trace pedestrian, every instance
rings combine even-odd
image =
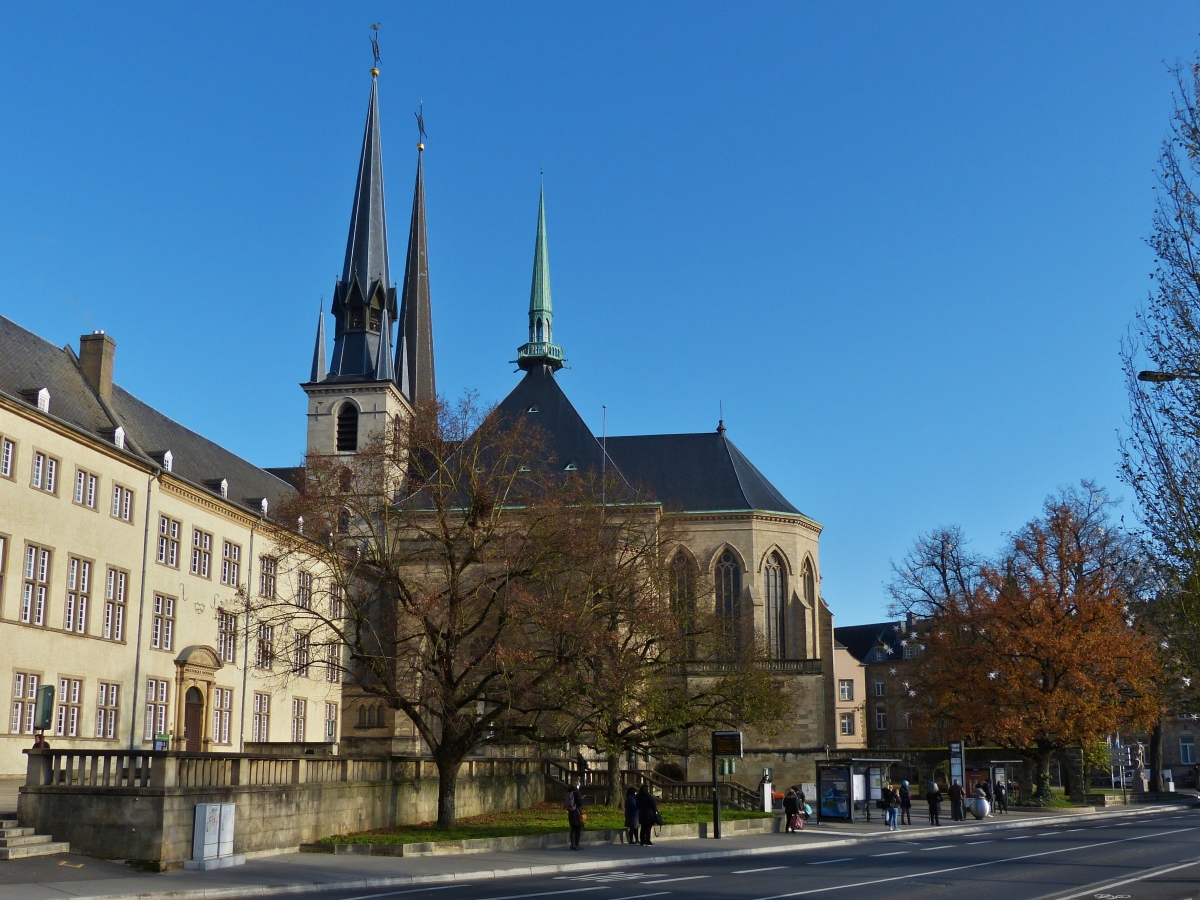
[[[584,821],[582,809],[583,805],[583,798],[580,790],[581,781],[577,778],[569,789],[564,800],[564,807],[568,814],[568,821],[570,829],[570,850],[578,850]]]
[[[931,781],[928,787],[926,797],[929,809],[929,821],[931,826],[940,826],[940,806],[943,801],[943,796],[936,781]]]
[[[910,786],[908,780],[902,780],[899,793],[900,824],[912,825],[911,814],[911,808],[912,804],[911,799]]]
[[[652,830],[658,819],[658,809],[656,801],[649,789],[648,784],[643,782],[637,795],[636,801],[638,812],[638,818],[640,829],[640,843],[644,846],[652,846]]]
[[[1002,781],[998,780],[994,788],[995,804],[995,808],[997,812],[1008,813],[1008,801],[1007,803],[1008,792],[1006,784]]]
[[[632,846],[638,839],[638,831],[639,817],[637,795],[636,789],[631,785],[627,790],[624,806],[625,814],[626,842]]]
[[[990,814],[990,803],[988,805],[983,783],[976,785],[973,800],[975,805],[972,811],[974,815],[974,810],[982,810],[984,813],[976,818],[983,818]]]
[[[893,785],[889,782],[881,793],[881,803],[883,807],[885,824],[888,826],[889,830],[899,830],[898,818],[899,796]]]
[[[956,778],[953,782],[949,790],[951,802],[951,808],[952,820],[957,821],[961,821],[964,817],[963,802],[965,794],[963,789]]]
[[[989,810],[986,816],[991,816],[992,812],[991,811],[993,804],[993,789],[990,781],[986,779],[980,784],[984,799],[988,800]]]
[[[50,750],[50,744],[46,741],[42,732],[38,732],[35,736],[34,742],[31,749],[40,750]]]
[[[802,807],[794,789],[789,789],[783,801],[783,806],[785,821],[785,833],[793,833],[803,829],[804,825],[801,815]]]
[[[576,760],[577,770],[577,776],[580,780],[581,785],[587,783],[587,774],[589,767],[588,761],[584,755],[582,746],[578,751]]]

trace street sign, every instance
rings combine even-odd
[[[964,768],[964,747],[963,743],[959,741],[949,743],[950,759],[950,774],[951,784],[956,782],[965,787]]]
[[[737,759],[743,757],[743,749],[742,732],[738,731],[731,732],[714,732],[712,736],[714,759]]]
[[[38,690],[36,705],[34,728],[38,731],[47,731],[53,726],[53,716],[55,701],[55,688],[51,685],[43,685]]]

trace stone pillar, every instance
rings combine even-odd
[[[1087,786],[1084,782],[1083,752],[1081,747],[1072,747],[1064,751],[1063,760],[1068,797],[1072,802],[1081,804],[1086,802]]]

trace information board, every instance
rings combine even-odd
[[[961,741],[950,742],[949,748],[950,752],[950,784],[956,783],[965,787],[964,754],[964,745]]]
[[[743,754],[742,732],[738,731],[731,732],[713,732],[713,756],[718,759],[742,758]]]

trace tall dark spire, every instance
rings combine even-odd
[[[389,268],[377,90],[378,69],[373,67],[369,102],[342,275],[336,284],[331,312],[336,322],[333,356],[329,377],[338,381],[376,380],[377,361],[385,310],[389,321],[396,317],[396,292],[391,283]]]
[[[327,373],[327,361],[323,306],[322,301],[319,312],[318,326],[311,372],[310,382],[317,383],[325,380]]]
[[[400,326],[396,357],[396,375],[410,400],[415,403],[436,400],[436,389],[430,297],[423,176],[423,143],[418,143],[418,162],[401,303]]]
[[[562,348],[553,343],[553,314],[545,217],[544,186],[540,193],[535,248],[535,254],[528,316],[529,320],[528,342],[518,348],[518,365],[526,370],[541,366],[549,366],[553,372],[563,367],[564,363]]]

